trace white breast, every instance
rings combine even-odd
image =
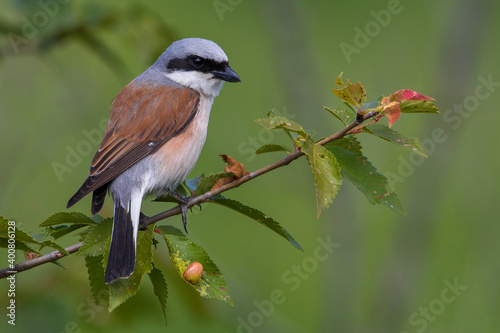
[[[200,100],[199,109],[195,117],[183,132],[170,140],[165,144],[155,153],[146,158],[142,162],[148,160],[149,167],[144,179],[145,193],[150,193],[163,192],[166,188],[175,189],[188,175],[194,167],[197,161],[205,142],[206,138],[210,112],[214,97],[201,95]]]

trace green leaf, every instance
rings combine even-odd
[[[342,175],[351,182],[366,196],[370,203],[375,204],[383,204],[406,217],[406,213],[395,193],[391,193],[387,191],[388,179],[377,171],[377,169],[368,161],[366,157],[361,154],[361,146],[358,140],[354,136],[350,135],[342,139],[331,142],[326,148],[332,152],[341,168]]]
[[[65,269],[65,267],[58,261],[53,261],[49,263],[52,264],[53,264],[61,268]]]
[[[14,228],[16,241],[24,243],[30,243],[39,244],[38,241],[34,240],[31,234],[23,230],[26,228],[21,228],[22,224],[23,223],[10,221],[2,217],[2,219],[0,222],[0,238],[9,238],[9,226]],[[14,224],[8,225],[8,224],[10,222]]]
[[[380,105],[380,102],[382,98],[379,98],[379,99],[369,103],[363,103],[360,108],[363,112],[365,111],[377,109]]]
[[[245,205],[235,200],[230,199],[226,198],[221,195],[218,195],[210,199],[210,202],[212,202],[234,210],[242,214],[251,218],[269,228],[289,241],[293,246],[302,251],[303,250],[299,243],[276,221],[272,218],[266,215],[262,212],[258,210]]]
[[[349,152],[361,154],[362,150],[362,147],[360,143],[356,138],[355,136],[351,135],[347,135],[346,137],[336,140],[333,141],[324,146],[326,147],[331,146],[333,146],[338,147]]]
[[[392,192],[387,192],[386,188],[386,192],[382,192],[383,194],[379,196],[378,200],[380,201],[376,203],[380,203],[390,208],[401,215],[406,217],[408,216],[406,211],[398,198],[396,193]]]
[[[345,125],[347,125],[353,122],[356,118],[356,114],[350,110],[343,110],[331,109],[327,107],[323,108],[328,111],[338,119]]]
[[[43,227],[64,224],[78,224],[95,225],[96,222],[84,214],[76,212],[60,212],[54,214],[41,223],[39,227]]]
[[[404,148],[412,152],[414,152],[422,156],[427,158],[427,155],[421,147],[418,138],[408,138],[404,136],[392,129],[391,129],[385,125],[378,123],[361,128],[366,132],[379,137],[387,141],[391,142]]]
[[[16,240],[14,244],[15,247],[13,247],[17,250],[25,252],[29,252],[40,253],[32,247],[33,246],[28,243],[26,243],[20,242]],[[0,248],[8,248],[9,243],[7,238],[0,238]]]
[[[323,209],[327,208],[330,205],[340,189],[342,178],[340,168],[333,154],[324,147],[315,143],[310,137],[307,137],[302,146],[302,151],[305,153],[313,174],[316,191],[317,207],[317,217],[319,217]]]
[[[0,215],[0,248],[8,248],[10,235],[14,229],[15,239],[15,249],[26,252],[34,252],[38,253],[38,251],[34,249],[33,245],[29,243],[34,243],[29,236],[22,240],[21,239],[23,235],[22,234],[18,235],[20,236],[18,239],[17,229],[15,229],[16,223],[5,218]],[[30,242],[26,242],[26,238],[30,240]]]
[[[357,109],[353,109],[355,108],[349,103],[344,101],[343,104],[347,106],[353,113],[357,114],[358,112],[358,110]]]
[[[276,129],[282,129],[286,132],[292,132],[298,135],[302,136],[306,136],[307,134],[301,125],[287,118],[280,116],[273,115],[268,117],[255,120],[258,124],[269,130]]]
[[[93,256],[98,256],[106,253],[106,245],[110,238],[112,230],[113,218],[107,218],[102,222],[94,227],[88,230],[85,235],[83,240],[83,244],[78,251],[76,255]]]
[[[108,303],[109,297],[109,289],[104,280],[105,271],[102,265],[104,258],[104,254],[94,256],[86,256],[85,258],[91,289],[92,294],[95,304],[100,304],[102,300]]]
[[[290,151],[286,148],[280,145],[274,144],[268,144],[260,147],[253,153],[256,155],[262,154],[264,153],[277,152],[282,151],[286,152]]]
[[[119,279],[108,285],[110,293],[109,306],[109,312],[112,312],[117,307],[131,297],[136,294],[140,286],[143,274],[151,272],[152,268],[152,259],[153,255],[152,250],[152,243],[154,227],[154,224],[148,227],[145,232],[140,232],[137,237],[137,243],[135,269],[134,273],[128,279]],[[103,263],[103,267],[106,267],[107,263],[107,255]],[[109,242],[106,249],[107,254],[109,251]]]
[[[33,234],[31,235],[36,242],[42,245],[42,247],[50,247],[55,249],[65,255],[69,255],[69,254],[65,249],[65,248],[55,242],[55,240],[52,236],[48,234],[43,232],[44,233]],[[21,225],[21,229],[25,227]],[[29,231],[25,230],[23,231],[27,232]],[[20,228],[15,227],[19,230]]]
[[[15,249],[20,251],[29,252],[33,252],[40,253],[32,246],[35,244],[39,245],[28,235],[24,235],[21,231],[18,235],[18,231],[16,228],[17,223],[15,221],[11,221],[7,219],[0,215],[0,248],[8,248],[9,244],[10,235],[14,233],[11,232],[14,231],[15,239]]]
[[[230,172],[228,173],[222,173],[205,176],[204,175],[197,178],[190,179],[186,181],[187,187],[192,191],[194,197],[198,196],[210,191],[215,184],[219,179],[224,178],[232,177],[235,175]],[[159,197],[154,200],[156,202],[172,202],[176,203],[179,201],[171,196],[167,195],[168,196]]]
[[[63,225],[53,226],[45,228],[45,232],[50,235],[55,239],[57,239],[68,234],[81,228],[89,226],[86,224],[73,224],[71,225]]]
[[[90,217],[91,220],[98,224],[102,222],[104,219],[101,215],[97,214],[95,215]]]
[[[22,222],[15,222],[15,240],[21,244],[25,244],[25,248],[30,249],[30,251],[33,251],[33,246],[37,245],[41,248],[47,246],[55,249],[66,255],[70,254],[63,247],[56,243],[54,238],[50,235],[46,233],[41,233],[35,234],[27,229]],[[4,218],[0,222],[0,238],[9,238],[8,230],[9,224],[8,226],[9,221]],[[35,250],[34,252],[40,252]]]
[[[232,177],[235,175],[231,172],[227,173],[222,173],[205,176],[202,178],[193,194],[194,196],[198,196],[210,191],[217,181],[222,178],[227,178]]]
[[[176,193],[180,195],[185,197],[189,195],[188,194],[186,190],[186,188],[183,184],[182,182],[181,184],[179,184],[175,190]]]
[[[181,277],[188,266],[193,262],[198,262],[202,264],[204,271],[202,277],[195,286],[187,282],[186,283],[193,287],[202,297],[211,298],[215,298],[229,304],[234,305],[227,289],[227,283],[218,268],[203,248],[197,244],[188,240],[180,230],[172,226],[158,226],[157,228],[161,233],[167,243],[169,249],[171,261]]]
[[[7,228],[8,227],[9,219],[4,218],[6,217],[0,216],[0,228],[1,228],[0,230],[3,230],[3,228]]]
[[[162,271],[157,268],[153,265],[153,269],[151,271],[148,275],[152,283],[153,287],[154,294],[158,297],[162,310],[166,322],[166,306],[168,293],[167,288],[167,284]]]
[[[435,106],[433,101],[429,100],[402,100],[399,105],[402,113],[439,113],[439,109]]]

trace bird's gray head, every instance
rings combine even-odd
[[[207,95],[213,96],[217,96],[222,86],[224,81],[231,82],[240,82],[240,79],[236,72],[229,67],[228,58],[222,49],[215,43],[209,40],[197,38],[187,38],[175,42],[170,45],[165,52],[161,55],[153,66],[155,69],[159,70],[167,77],[173,81],[184,86],[188,87]]]

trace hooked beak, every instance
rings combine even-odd
[[[223,80],[229,82],[241,82],[241,80],[237,73],[231,68],[227,65],[226,64],[224,71],[212,71],[212,75],[213,74],[215,78]]]

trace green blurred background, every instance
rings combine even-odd
[[[256,1],[234,0],[200,1],[5,1],[1,3],[0,114],[0,214],[37,230],[37,225],[54,212],[64,211],[67,200],[85,180],[96,145],[85,134],[100,131],[100,122],[108,116],[110,102],[123,86],[148,67],[173,40],[186,37],[202,37],[216,41],[225,51],[243,83],[226,85],[214,103],[207,142],[192,176],[224,170],[218,154],[227,154],[244,163],[249,171],[257,169],[280,157],[276,155],[254,157],[251,153],[253,143],[286,142],[283,136],[266,132],[252,121],[274,108],[322,136],[338,131],[342,126],[321,107],[342,105],[331,93],[335,76],[344,71],[344,78],[364,83],[370,101],[405,87],[436,98],[441,115],[403,115],[394,128],[407,136],[420,137],[430,158],[425,161],[394,145],[361,135],[366,154],[381,172],[394,178],[393,186],[409,214],[407,219],[382,206],[373,206],[347,181],[331,207],[316,221],[314,186],[307,164],[303,159],[225,194],[257,208],[278,220],[304,248],[303,254],[271,231],[234,212],[207,205],[189,215],[189,238],[205,247],[226,277],[235,306],[204,299],[182,281],[169,263],[167,247],[161,243],[155,254],[168,282],[167,329],[158,302],[146,277],[138,294],[112,313],[92,304],[83,257],[62,259],[65,270],[49,264],[17,275],[17,326],[10,326],[1,310],[0,331],[4,332],[266,332],[500,332],[499,272],[499,210],[498,143],[500,60],[500,4],[491,0],[399,1]],[[35,25],[16,53],[7,36],[28,22]],[[151,215],[171,206],[147,202],[142,211]],[[6,279],[0,282],[0,305],[4,310],[8,301]],[[73,208],[90,215],[90,198],[86,198]],[[323,240],[335,243],[332,254],[316,250]],[[80,152],[70,167],[66,159],[71,148]],[[54,163],[68,166],[67,172],[56,174]],[[180,216],[163,222],[181,227]],[[109,198],[101,214],[112,215]],[[64,246],[77,242],[77,237],[65,237]],[[432,136],[437,131],[442,134],[439,140]],[[342,51],[349,43],[351,54]],[[358,35],[367,29],[367,39]]]

